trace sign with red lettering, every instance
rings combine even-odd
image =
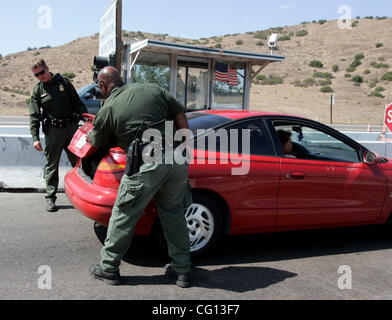
[[[384,125],[388,128],[391,133],[392,131],[392,104],[391,104],[385,108],[384,119]]]

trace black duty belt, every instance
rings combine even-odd
[[[50,125],[57,128],[66,128],[68,127],[75,122],[74,119],[67,118],[65,119],[58,119],[50,118],[52,119],[48,119]]]

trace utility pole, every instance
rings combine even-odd
[[[116,47],[115,58],[116,68],[121,72],[122,49],[122,0],[117,0],[116,3]]]

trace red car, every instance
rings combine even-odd
[[[345,135],[323,124],[300,117],[261,112],[224,110],[192,112],[187,114],[190,127],[194,133],[193,161],[189,166],[189,176],[192,187],[193,203],[186,211],[192,254],[201,253],[209,249],[226,235],[232,235],[370,224],[381,224],[388,221],[392,208],[392,161],[375,154]],[[77,166],[68,172],[65,178],[65,191],[71,203],[86,216],[102,225],[107,226],[125,165],[125,154],[120,148],[98,149],[93,155],[79,160]],[[148,235],[161,232],[155,206],[151,201],[137,226],[136,235]],[[278,135],[279,130],[291,133],[292,155],[284,154]],[[91,126],[91,117],[85,124],[84,131]],[[238,136],[228,134],[237,130]],[[78,143],[76,138],[70,146]]]

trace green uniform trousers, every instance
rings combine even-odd
[[[168,244],[168,253],[172,260],[173,269],[178,272],[189,272],[191,267],[189,234],[187,228],[185,216],[185,210],[192,202],[191,190],[188,181],[188,168],[186,164],[165,164],[147,163],[142,165],[139,172],[131,176],[124,175],[121,181],[118,193],[109,223],[106,240],[101,251],[101,268],[109,273],[118,271],[121,260],[131,244],[136,224],[142,215],[149,202],[154,198],[164,234]]]
[[[59,179],[59,163],[61,156],[62,151],[65,151],[72,166],[75,167],[77,158],[68,148],[68,144],[69,145],[75,133],[78,129],[78,125],[79,124],[75,123],[66,128],[56,128],[51,126],[47,135],[45,135],[45,147],[44,152],[46,159],[44,174],[46,185],[46,197],[51,199],[56,200],[56,195],[58,187]]]

